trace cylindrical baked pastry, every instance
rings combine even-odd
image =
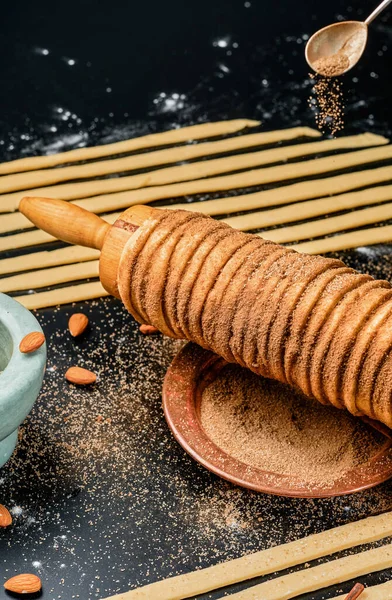
[[[117,280],[121,297],[126,307],[139,322],[149,323],[171,337],[189,339],[222,356],[229,362],[236,362],[261,375],[290,384],[323,403],[349,410],[352,414],[370,416],[392,427],[392,290],[390,284],[355,272],[338,260],[300,254],[254,235],[242,233],[206,216],[194,212],[162,210],[155,213],[139,227],[129,240],[122,253]]]

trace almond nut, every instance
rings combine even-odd
[[[12,517],[10,513],[6,507],[0,504],[0,527],[7,527],[12,524]]]
[[[80,336],[86,329],[88,325],[89,321],[88,317],[82,313],[74,313],[70,318],[68,323],[68,327],[71,334],[74,337]]]
[[[5,582],[4,586],[5,590],[17,594],[32,594],[40,591],[42,587],[41,581],[39,577],[33,574],[20,574],[9,579]]]
[[[80,367],[74,366],[75,367],[70,367],[67,371],[65,375],[66,379],[70,382],[79,385],[88,385],[96,382],[97,377],[96,374],[86,369]]]
[[[146,324],[142,324],[139,328],[140,332],[145,335],[150,335],[154,334],[159,333],[159,330],[155,327],[151,325]]]
[[[45,341],[45,335],[41,332],[31,332],[24,337],[20,343],[19,347],[20,353],[31,353],[35,351],[43,345]]]

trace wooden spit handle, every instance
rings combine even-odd
[[[34,225],[60,240],[73,244],[85,246],[101,250],[99,270],[99,274],[102,285],[112,295],[120,299],[117,278],[119,265],[124,247],[132,236],[143,223],[160,210],[146,205],[132,206],[122,213],[112,226],[96,215],[72,203],[56,199],[36,197],[25,197],[20,202],[19,209]]]
[[[43,198],[37,197],[24,197],[19,204],[19,211],[25,215],[34,225],[50,234],[60,240],[73,244],[85,246],[101,250],[103,246],[104,240],[111,226],[98,216],[86,210],[71,203],[56,199]]]

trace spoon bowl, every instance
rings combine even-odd
[[[315,33],[309,40],[306,46],[305,53],[306,60],[311,68],[316,72],[322,75],[328,75],[323,69],[319,62],[322,59],[326,59],[335,55],[346,55],[349,64],[335,75],[341,75],[347,72],[358,62],[362,55],[366,46],[368,34],[368,28],[366,23],[358,21],[343,21],[327,26]]]

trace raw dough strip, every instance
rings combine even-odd
[[[385,583],[378,585],[370,587],[365,588],[360,597],[360,600],[387,600],[388,598],[392,598],[392,580]],[[346,600],[348,594],[344,594],[337,597],[332,598],[331,600]]]
[[[392,241],[392,224],[387,226],[370,228],[338,235],[328,238],[310,241],[292,245],[291,248],[300,252],[312,254],[321,254],[343,250],[379,244],[388,243]]]
[[[340,231],[359,227],[392,219],[392,202],[375,207],[371,207],[342,215],[277,229],[269,231],[264,231],[259,234],[263,238],[279,243],[288,243],[311,237],[309,232],[314,237],[319,237]],[[269,211],[265,211],[267,225],[271,225],[271,223],[280,224],[307,217],[301,214],[312,215],[311,203],[317,203],[315,211],[318,217],[321,213],[321,206],[324,205],[324,212],[330,212],[329,205],[339,211],[338,204],[334,204],[333,198],[306,202],[306,209],[302,212],[301,205],[296,205]],[[42,244],[56,239],[41,230],[35,231],[0,237],[0,251]],[[233,227],[246,230],[257,229],[259,222],[253,224],[253,213],[239,217],[229,218],[222,221]],[[119,213],[112,213],[101,218],[112,224],[119,217]],[[366,190],[369,195],[368,201],[372,202],[372,190]],[[193,207],[196,212],[201,203],[195,203]],[[385,196],[391,197],[391,193],[387,192]],[[188,205],[188,211],[192,206]],[[274,213],[278,213],[275,218]],[[381,192],[380,196],[384,197]]]
[[[199,204],[199,211],[212,216],[238,212],[239,202],[241,210],[250,210],[336,194],[362,187],[383,183],[392,179],[392,166],[387,166],[314,180],[291,184],[274,189],[237,196],[204,201]],[[167,199],[201,193],[216,192],[256,186],[263,182],[264,169],[256,169],[251,171],[194,181],[184,182],[108,194],[102,194],[102,190],[97,189],[94,197],[75,200],[75,204],[97,213],[108,212],[112,210],[124,209],[136,204],[144,204],[152,201]],[[63,197],[53,188],[48,188],[51,196],[67,200],[72,198]],[[11,200],[15,205],[11,210],[16,210],[21,196],[19,191]],[[171,209],[189,209],[189,203],[172,205]],[[0,205],[2,211],[7,196],[2,196]],[[115,181],[121,181],[125,178],[104,181],[103,183]],[[79,194],[74,197],[79,198]]]
[[[392,544],[339,559],[271,580],[230,596],[231,600],[288,600],[318,590],[369,574],[392,567]]]
[[[382,539],[392,534],[392,513],[388,513],[376,517],[372,517],[291,542],[197,571],[183,575],[177,576],[122,594],[105,600],[151,600],[156,597],[162,600],[180,600],[198,595],[256,577],[266,575],[286,569],[350,548]]]
[[[82,165],[33,171],[0,177],[0,193],[40,186],[45,186],[62,182],[99,177],[115,173],[122,173],[139,170],[212,156],[260,146],[268,142],[271,137],[263,132],[216,141],[182,146],[106,160],[88,163]],[[259,151],[255,152],[258,164],[265,164],[320,152],[327,152],[331,150],[383,145],[389,143],[386,138],[368,133],[353,136],[304,144],[297,144]],[[293,134],[289,129],[288,136],[286,131],[280,132],[275,137],[282,140],[293,139]],[[217,167],[229,157],[213,159]],[[229,158],[234,159],[240,159],[241,154]],[[192,169],[198,171],[197,166]],[[245,163],[248,158],[242,159]]]
[[[292,173],[292,177],[301,176],[300,172],[301,170],[302,176],[314,174],[316,172],[322,172],[326,169],[328,172],[328,165],[331,165],[331,160],[333,160],[333,164],[332,168],[336,168],[336,157],[327,157],[327,159],[321,159],[305,162],[263,169],[264,173],[270,173],[265,182],[278,181],[285,178],[285,172],[287,176],[287,168]],[[43,232],[32,231],[32,232],[21,233],[0,238],[0,252],[7,250],[41,244],[54,239]],[[340,155],[340,163],[338,168],[345,168],[353,164],[353,156],[362,154],[362,152],[375,152],[366,150]],[[116,219],[115,215],[108,215],[104,217],[109,223]],[[391,155],[392,145],[387,147]],[[370,155],[376,160],[374,154]],[[350,176],[355,177],[355,172]],[[375,149],[376,152],[381,149]],[[306,169],[302,169],[305,165]],[[326,164],[325,160],[329,161]]]
[[[240,206],[241,210],[251,210],[335,194],[358,188],[381,183],[392,180],[392,166],[386,166],[367,170],[293,184],[278,188],[239,196],[204,201],[198,204],[198,211],[212,216],[237,212]],[[260,184],[260,177],[264,177],[263,168],[233,175],[227,175],[182,183],[178,183],[116,193],[97,195],[91,198],[82,198],[73,202],[95,213],[109,212],[111,210],[124,209],[137,204],[144,204],[152,201],[178,197],[194,194],[221,191],[254,186]],[[22,194],[18,193],[2,196],[1,210],[5,210],[4,205],[8,198],[13,207],[11,211],[16,210]],[[69,200],[70,198],[64,197],[53,188],[44,188],[45,192],[51,196]],[[191,205],[186,203],[169,206],[173,209],[177,208],[187,210]],[[121,181],[125,178],[104,181],[103,183],[115,181]],[[96,189],[97,194],[103,191]]]
[[[70,286],[49,291],[19,296],[14,298],[24,306],[30,310],[43,308],[60,305],[108,296],[108,292],[104,289],[100,282],[92,282],[74,286]]]
[[[12,273],[17,273],[50,267],[54,267],[67,264],[74,264],[74,268],[76,268],[77,263],[87,261],[98,259],[101,251],[80,246],[68,246],[57,250],[37,252],[0,260],[0,275],[6,275]],[[32,277],[32,274],[26,274],[26,277]]]
[[[40,270],[29,273],[21,274],[10,277],[0,279],[0,292],[5,293],[46,287],[84,279],[99,277],[99,261],[95,260],[74,265],[74,264],[53,268]]]
[[[17,209],[21,198],[25,194],[58,198],[65,200],[83,198],[109,192],[146,188],[152,186],[159,186],[187,181],[188,193],[198,193],[192,189],[203,191],[203,187],[215,191],[290,180],[345,169],[364,164],[392,158],[392,144],[376,148],[372,148],[314,159],[259,169],[254,172],[236,174],[226,181],[226,177],[218,177],[215,182],[196,182],[191,180],[258,167],[262,162],[265,151],[231,156],[219,159],[201,161],[187,165],[175,166],[155,170],[144,174],[74,183],[31,189],[27,191],[8,194],[0,196],[0,212],[11,212]],[[306,145],[319,147],[313,152],[321,152],[329,140]],[[338,141],[347,138],[338,138],[335,142],[335,149],[339,148]]]
[[[331,213],[357,208],[361,206],[370,205],[392,200],[392,184],[344,194],[328,198],[324,197],[292,205],[285,206],[280,208],[249,213],[240,216],[227,218],[223,220],[233,227],[241,230],[260,229],[265,229],[272,226],[309,219]],[[237,207],[238,212],[243,210],[240,201]],[[187,206],[196,208],[201,203],[196,203]],[[3,221],[0,216],[0,228]],[[317,187],[317,180],[313,184]],[[349,213],[352,215],[356,213]]]
[[[56,238],[47,233],[40,230],[33,230],[33,231],[24,233],[20,233],[3,237],[0,237],[0,252],[11,250],[43,244],[51,242],[57,241]]]
[[[359,210],[335,217],[321,219],[314,221],[309,221],[304,224],[276,229],[268,231],[264,231],[259,234],[264,239],[268,239],[277,243],[285,243],[297,241],[304,239],[315,238],[350,229],[355,229],[362,226],[385,221],[392,219],[392,203],[388,203],[380,206]]]
[[[326,214],[347,210],[361,206],[380,203],[392,199],[392,184],[339,195],[329,198],[324,197],[300,203],[295,206],[290,205],[270,210],[265,210],[225,219],[232,227],[243,230],[258,229],[289,222],[303,220]],[[0,234],[16,230],[32,227],[32,223],[19,212],[11,214],[4,214],[0,216]],[[200,212],[200,208],[210,202],[206,201],[183,205],[179,205],[182,209]],[[247,195],[229,199],[236,201],[236,210],[244,211],[243,200],[246,201]],[[317,179],[313,184],[316,195],[317,193]],[[210,214],[209,211],[202,210],[203,214]],[[164,207],[173,209],[173,205]],[[260,192],[261,197],[266,192]]]
[[[340,201],[349,204],[351,194],[347,194],[347,198],[343,196],[343,192],[390,181],[392,177],[392,166],[384,166],[379,168],[360,171],[297,183],[263,191],[235,196],[203,201],[198,203],[198,211],[211,216],[234,213],[239,211],[248,211],[312,199],[319,199],[326,201],[326,197],[341,194]],[[133,204],[135,194],[143,194],[141,200],[143,204],[145,195],[150,195],[146,202],[166,198],[173,198],[178,196],[254,186],[259,184],[258,177],[263,174],[258,169],[248,172],[235,175],[192,182],[145,189],[138,192],[130,191],[127,197]],[[126,193],[122,192],[118,194],[105,195],[76,201],[75,203],[99,212],[107,211],[110,198],[117,209],[116,199],[125,200]],[[170,209],[189,209],[189,203],[171,205]],[[374,192],[382,188],[373,188]],[[364,195],[369,190],[362,190]],[[241,179],[246,176],[247,182]],[[192,189],[188,189],[188,185],[192,185]],[[216,186],[219,179],[220,187]],[[102,202],[107,197],[107,203]]]
[[[72,162],[90,160],[97,158],[145,149],[165,145],[173,144],[235,133],[249,127],[254,127],[260,125],[259,121],[244,119],[239,119],[210,123],[204,123],[191,126],[143,136],[122,141],[92,147],[75,149],[70,151],[44,156],[22,158],[0,164],[0,175],[46,168]],[[293,132],[293,137],[307,136],[312,137],[320,137],[320,133],[307,127],[298,127],[290,130],[282,130]],[[279,132],[274,131],[263,134],[272,140],[264,143],[273,143],[277,141],[276,136]]]

